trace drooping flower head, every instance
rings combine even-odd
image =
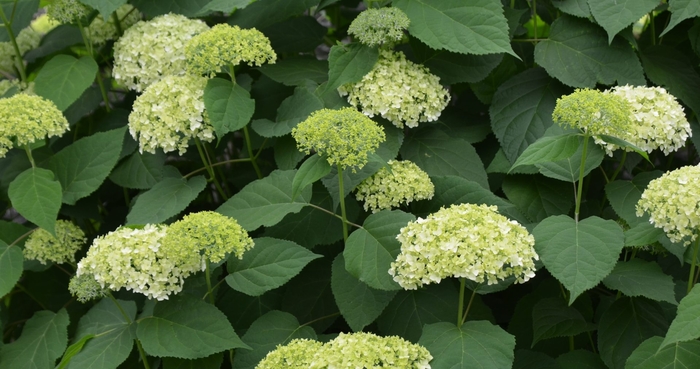
[[[167,76],[147,88],[142,95],[138,96],[133,105],[133,109],[129,117],[129,129],[131,134],[139,143],[140,151],[155,153],[156,148],[161,148],[166,153],[178,149],[180,156],[186,152],[190,139],[197,138],[203,141],[210,142],[214,139],[213,129],[206,113],[203,99],[204,91],[207,81],[205,77],[185,75],[183,76]]]
[[[579,129],[588,134],[593,136],[596,143],[603,146],[609,156],[618,146],[609,144],[596,136],[605,135],[622,138],[632,125],[631,116],[632,109],[628,101],[622,97],[615,94],[604,93],[596,90],[588,89],[577,89],[574,93],[558,98],[552,116],[554,121],[561,126]]]
[[[650,222],[657,228],[662,228],[670,240],[677,243],[682,242],[685,246],[696,240],[700,231],[700,175],[700,166],[686,166],[666,173],[660,177],[651,181],[643,193],[636,207],[636,213],[639,218],[647,212],[650,216]]]
[[[428,369],[432,367],[429,363],[433,357],[425,347],[410,342],[398,336],[381,337],[368,332],[358,332],[349,334],[341,333],[334,339],[326,343],[317,351],[309,368],[313,369],[332,368],[377,368],[381,367],[394,368]]]
[[[31,27],[27,27],[20,31],[16,38],[16,41],[21,54],[23,55],[27,52],[39,46],[42,35]],[[11,42],[7,41],[8,42],[0,42],[0,70],[9,73],[15,73],[16,65],[17,62],[15,49]]]
[[[63,220],[57,220],[55,228],[56,237],[43,229],[38,229],[29,236],[25,244],[24,255],[25,259],[30,260],[38,260],[42,265],[51,262],[59,264],[64,263],[75,263],[75,253],[80,250],[87,240],[84,233],[81,229],[71,222]]]
[[[114,66],[113,73],[116,80],[130,89],[139,92],[165,76],[174,75],[182,75],[186,73],[185,46],[192,37],[209,29],[205,23],[199,20],[193,20],[181,15],[167,14],[153,18],[147,22],[140,21],[124,32],[114,46]]]
[[[237,26],[231,26],[227,24],[217,24],[213,28],[194,37],[187,43],[185,50],[188,72],[199,75],[212,75],[221,71],[222,66],[235,66],[243,62],[253,66],[259,66],[267,62],[272,63],[276,62],[276,55],[267,37],[256,29],[242,29]]]
[[[400,128],[405,125],[412,128],[418,126],[419,122],[428,122],[437,120],[442,111],[450,100],[449,92],[439,82],[439,77],[431,74],[427,68],[421,65],[408,61],[402,52],[395,52],[388,50],[380,50],[379,59],[372,70],[358,82],[341,86],[337,89],[341,96],[346,96],[349,103],[370,117],[378,114]]]
[[[468,279],[480,283],[493,284],[510,276],[514,276],[517,283],[523,283],[534,277],[535,267],[534,261],[539,258],[534,249],[534,237],[520,224],[499,214],[495,206],[467,204],[460,204],[444,208],[424,218],[419,218],[401,229],[397,239],[401,244],[401,251],[389,271],[399,285],[405,289],[416,289],[421,286],[433,283],[438,283],[443,279],[451,276]]]
[[[92,275],[83,273],[83,274],[72,277],[69,283],[68,289],[71,294],[76,297],[79,302],[84,303],[99,298],[105,297],[108,290],[100,285]]]
[[[308,369],[313,360],[314,356],[321,348],[323,344],[318,341],[306,339],[294,339],[284,346],[278,345],[276,349],[270,352],[256,365],[255,369],[277,369],[281,368],[294,369]]]
[[[618,86],[613,88],[608,93],[619,96],[628,101],[631,107],[631,117],[632,123],[629,130],[624,131],[623,139],[633,144],[648,153],[660,148],[666,154],[677,150],[685,145],[686,139],[692,135],[690,125],[686,118],[682,107],[671,94],[661,87],[646,87]]]
[[[89,40],[96,45],[100,45],[105,43],[110,40],[115,40],[118,36],[118,30],[115,23],[114,17],[110,17],[106,22],[100,13],[94,19],[90,25],[86,30]],[[124,4],[115,11],[122,31],[126,30],[142,19],[142,14],[132,6],[127,4]]]
[[[298,149],[308,154],[312,149],[325,158],[332,165],[338,165],[342,168],[351,167],[354,171],[363,167],[368,161],[368,155],[373,152],[386,138],[383,128],[363,114],[352,108],[347,107],[339,110],[323,109],[316,111],[292,130],[292,135],[296,141]]]
[[[371,210],[374,214],[381,210],[400,206],[401,203],[408,204],[414,200],[432,199],[434,192],[434,186],[427,173],[422,170],[414,163],[410,161],[398,161],[392,160],[388,162],[389,168],[384,167],[376,173],[359,184],[356,188],[357,192],[356,197],[358,201],[364,201],[364,207],[365,211]]]
[[[0,157],[4,157],[7,151],[13,147],[13,140],[19,146],[29,144],[46,137],[61,136],[69,127],[69,123],[54,103],[42,97],[20,93],[7,98],[0,99]]]
[[[353,21],[349,27],[348,32],[354,36],[362,43],[370,47],[386,45],[391,45],[401,40],[405,30],[409,27],[410,21],[407,15],[399,9],[394,7],[386,7],[377,9],[372,8],[362,11]]]
[[[90,14],[93,9],[77,0],[55,0],[47,6],[47,13],[49,17],[63,24],[68,24],[75,23],[86,18]]]

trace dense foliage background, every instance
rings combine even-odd
[[[234,85],[225,73],[209,81],[203,98],[218,139],[201,147],[191,144],[185,155],[141,152],[125,126],[137,95],[112,79],[114,41],[89,46],[76,24],[51,27],[37,47],[23,52],[24,66],[3,70],[1,78],[18,81],[0,96],[7,99],[31,82],[35,93],[53,101],[71,124],[69,133],[32,144],[32,164],[23,147],[11,149],[0,161],[0,202],[4,209],[0,229],[0,368],[116,368],[141,368],[144,355],[152,368],[253,368],[270,350],[297,337],[327,341],[340,332],[365,331],[402,337],[430,349],[433,368],[700,368],[700,290],[688,288],[698,279],[691,267],[694,247],[671,242],[662,231],[635,214],[635,205],[649,181],[670,170],[698,163],[700,92],[700,4],[695,0],[468,0],[405,0],[383,1],[328,0],[128,0],[147,19],[171,12],[206,21],[259,29],[270,40],[278,61],[258,67],[236,66]],[[87,234],[88,242],[75,258],[83,258],[92,239],[126,225],[169,223],[201,210],[214,210],[236,219],[255,241],[255,247],[238,259],[212,265],[213,300],[202,272],[188,278],[182,292],[160,302],[122,289],[108,298],[80,304],[67,290],[76,263],[43,265],[23,257],[24,242],[36,227],[52,230],[57,219],[71,220]],[[349,23],[366,7],[394,6],[406,12],[411,22],[405,37],[395,48],[426,67],[449,89],[451,100],[437,121],[400,129],[376,115],[373,119],[384,127],[387,138],[362,170],[343,172],[350,237],[343,243],[337,171],[298,150],[290,131],[317,109],[349,106],[335,89],[363,77],[377,63],[378,49],[356,43],[348,34]],[[497,205],[500,212],[526,226],[534,235],[542,263],[533,280],[516,285],[511,278],[492,286],[467,282],[467,295],[460,295],[460,282],[452,277],[416,290],[402,290],[387,272],[400,249],[395,237],[408,222],[450,205],[464,203]],[[551,118],[557,99],[578,89],[625,85],[664,86],[682,105],[695,133],[683,149],[667,155],[657,150],[647,157],[618,150],[611,157],[591,141],[587,143],[584,181],[578,182],[583,138],[567,141],[576,152],[538,157],[510,170],[524,151],[538,139],[563,133]],[[353,188],[397,157],[414,162],[429,174],[435,186],[435,197],[373,214],[354,199]],[[30,25],[43,3],[38,0],[2,0],[0,39],[9,48],[20,31]],[[127,0],[81,0],[106,18]],[[579,215],[574,209],[578,185],[583,186]],[[459,308],[468,303],[469,313],[461,326]]]

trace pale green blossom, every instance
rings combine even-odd
[[[78,301],[83,303],[106,296],[108,290],[100,285],[92,275],[83,273],[84,274],[73,276],[69,283],[68,289],[71,294],[76,297]]]
[[[354,36],[362,43],[371,47],[383,45],[390,45],[401,40],[405,30],[409,27],[410,21],[407,15],[399,9],[394,7],[386,7],[377,9],[372,8],[362,11],[353,21],[349,27],[348,32]]]
[[[53,102],[39,96],[20,93],[7,98],[0,99],[0,157],[4,157],[7,151],[12,148],[14,144],[21,146],[49,137],[60,136],[69,129],[69,123]]]
[[[114,46],[114,65],[113,74],[116,80],[130,89],[139,92],[165,76],[174,75],[182,75],[186,74],[185,46],[192,37],[209,29],[207,25],[200,20],[193,20],[181,15],[167,14],[153,18],[149,22],[140,21],[124,32]]]
[[[193,74],[204,75],[212,75],[221,71],[223,66],[235,66],[243,62],[253,66],[259,66],[267,62],[272,63],[276,62],[276,55],[267,37],[256,29],[242,29],[237,26],[231,26],[227,24],[217,24],[213,28],[194,37],[187,43],[185,50],[188,71]]]
[[[372,70],[358,82],[341,86],[337,89],[341,96],[346,96],[349,103],[370,117],[378,114],[400,128],[405,125],[412,128],[418,126],[419,122],[428,122],[437,120],[442,111],[450,100],[449,92],[439,82],[439,77],[431,74],[427,68],[421,65],[408,61],[402,52],[395,52],[388,50],[380,50],[379,59]]]
[[[112,15],[106,22],[101,14],[98,14],[86,30],[89,39],[93,44],[98,45],[104,44],[108,41],[118,38],[118,30],[115,24],[114,18]],[[123,31],[128,29],[140,20],[143,15],[131,5],[126,4],[121,6],[115,11],[116,15],[120,21],[120,26]]]
[[[82,248],[87,240],[83,231],[77,226],[71,222],[63,220],[57,220],[55,227],[56,236],[54,236],[44,229],[38,229],[29,236],[25,244],[24,254],[24,258],[28,260],[36,260],[43,264],[50,262],[59,264],[64,263],[75,263],[75,253]]]
[[[31,27],[27,27],[20,31],[16,38],[17,44],[21,55],[23,55],[27,52],[39,46],[42,35]],[[0,70],[11,73],[15,73],[16,63],[17,63],[16,54],[14,47],[10,41],[5,42],[0,42]]]
[[[22,82],[18,79],[2,79],[0,82],[0,97],[3,97],[7,93],[11,91],[11,96],[18,92],[22,91]]]
[[[332,165],[338,165],[342,168],[351,167],[354,171],[363,167],[368,161],[368,155],[376,150],[380,143],[385,141],[386,137],[382,127],[355,109],[347,107],[339,110],[323,109],[316,111],[291,131],[300,151],[308,153],[313,150],[325,158]]]
[[[133,138],[139,142],[140,151],[155,153],[156,148],[161,148],[164,152],[179,151],[180,155],[185,153],[191,139],[198,138],[203,141],[210,142],[214,139],[213,128],[206,113],[203,99],[204,91],[207,81],[205,77],[187,75],[183,76],[167,76],[147,88],[142,95],[138,96],[133,105],[133,109],[129,117],[129,130]]]
[[[671,241],[688,245],[697,238],[700,230],[700,166],[686,166],[666,173],[660,177],[651,181],[643,193],[636,207],[636,213],[639,218],[648,212],[651,222],[657,228],[662,228]]]
[[[419,218],[401,229],[397,239],[401,244],[401,250],[389,271],[399,285],[405,289],[416,289],[421,286],[433,283],[438,283],[445,278],[452,277],[464,278],[480,283],[494,284],[513,275],[518,283],[524,283],[535,275],[535,260],[539,259],[534,249],[534,237],[520,224],[499,214],[495,206],[467,204],[460,204],[444,208],[424,218]]]
[[[53,0],[47,7],[47,13],[49,17],[60,23],[67,24],[76,23],[79,21],[83,20],[91,13],[93,9],[77,0]]]
[[[275,350],[270,352],[256,365],[255,369],[278,369],[282,368],[291,369],[309,369],[311,363],[314,357],[315,353],[321,349],[322,343],[318,341],[306,339],[295,339],[284,345],[278,345]]]
[[[627,131],[625,130],[620,138],[633,144],[645,152],[650,153],[654,150],[659,148],[666,154],[677,150],[685,145],[686,139],[692,135],[690,125],[686,118],[681,105],[664,89],[660,87],[646,87],[618,86],[611,89],[609,93],[623,98],[628,101],[631,107],[631,117],[632,123]]]
[[[374,214],[381,210],[400,206],[400,204],[408,204],[414,200],[432,199],[434,192],[434,186],[427,173],[422,170],[414,163],[410,161],[398,161],[392,160],[388,162],[389,168],[384,167],[376,173],[359,184],[356,188],[357,192],[356,197],[358,201],[364,201],[364,207],[365,211],[371,210]]]

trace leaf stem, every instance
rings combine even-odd
[[[317,205],[310,203],[306,205],[309,206],[313,208],[324,212],[337,218],[343,220],[342,216],[339,215],[335,213]],[[345,223],[346,223],[353,226],[357,228],[363,228],[362,226],[352,222],[346,220]]]
[[[465,292],[466,280],[465,278],[459,278],[460,283],[459,296],[458,306],[457,317],[457,327],[461,326],[461,321],[463,313],[464,303],[464,296]]]
[[[700,250],[700,238],[698,238],[694,243],[694,247],[695,247],[691,261],[691,266],[688,280],[687,293],[689,294],[691,291],[694,285],[695,270],[697,262],[698,250]]]
[[[617,168],[610,179],[609,183],[610,182],[614,181],[621,170],[624,166],[624,164],[626,160],[627,155],[627,151],[624,151],[620,162]]]
[[[247,162],[252,161],[248,158],[245,158],[241,159],[233,159],[210,164],[211,167],[216,167],[222,165],[236,163]],[[205,167],[200,168],[193,171],[184,175],[184,178],[188,178],[194,175],[203,171],[208,171],[208,169],[205,165]]]
[[[210,260],[206,259],[205,278],[207,286],[207,294],[205,294],[209,296],[209,300],[212,305],[216,304],[215,303],[212,286],[211,284],[210,271]]]
[[[13,30],[12,32],[11,23],[4,13],[4,9],[0,8],[0,17],[3,22],[10,39],[11,44],[15,51],[15,55],[16,59],[15,62],[22,82],[27,82],[26,67],[25,69],[24,61],[15,36]]]
[[[107,296],[111,299],[125,319],[129,324],[133,323],[132,319],[129,316],[124,310],[119,303],[109,291],[107,291]],[[142,361],[143,361],[145,369],[150,369],[150,366],[148,362],[147,357],[144,351],[139,339],[135,337],[135,342],[137,346],[138,351]]]
[[[261,172],[257,164],[256,159],[257,156],[253,156],[253,151],[251,145],[250,135],[247,126],[243,127],[244,136],[246,141],[246,145],[249,157],[253,166],[258,177],[258,179],[262,179],[263,177]]]
[[[97,83],[101,93],[102,98],[105,104],[106,111],[109,112],[111,111],[111,107],[107,93],[101,75],[100,71],[98,66],[98,70],[95,79]],[[91,41],[84,27],[80,21],[78,21],[78,26],[86,48],[90,57],[96,60],[93,46]]]
[[[472,294],[469,301],[463,316],[462,317],[459,326],[463,325],[465,322],[471,307],[478,288],[478,286],[472,290]]]
[[[16,239],[10,244],[9,243],[8,248],[13,246],[15,245],[23,239],[27,237],[34,232],[39,229],[38,227],[28,231]]]
[[[339,200],[341,208],[343,231],[343,236],[344,242],[347,242],[348,236],[347,220],[345,203],[344,196],[345,198],[344,189],[344,185],[343,170],[341,165],[337,164],[338,177],[339,185]]]
[[[195,143],[199,153],[202,161],[205,166],[208,173],[210,177],[209,181],[214,183],[217,190],[224,200],[228,200],[228,198],[223,190],[220,185],[217,179],[210,163],[208,157],[203,150],[202,145],[199,139],[195,137]]]
[[[30,145],[24,145],[25,151],[27,154],[29,162],[30,161],[32,168],[34,168],[36,167],[35,162],[32,155],[31,148],[28,146]]]
[[[575,211],[575,220],[578,224],[579,218],[580,208],[582,196],[583,182],[587,152],[587,147],[588,141],[590,137],[589,135],[584,135],[583,149],[581,159],[577,192]]]

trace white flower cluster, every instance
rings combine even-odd
[[[156,148],[162,148],[165,153],[178,150],[180,155],[186,153],[190,138],[198,138],[203,141],[210,142],[214,139],[213,129],[206,114],[203,99],[204,89],[208,79],[200,76],[184,75],[186,76],[166,76],[159,81],[149,86],[136,100],[133,105],[133,109],[129,117],[129,129],[131,134],[139,143],[140,151],[155,153]]]
[[[116,80],[130,89],[140,92],[153,83],[168,75],[182,75],[186,73],[185,46],[192,37],[209,29],[205,23],[199,20],[191,20],[181,15],[167,14],[153,18],[147,22],[140,21],[124,32],[123,36],[114,44],[114,67],[113,74]]]
[[[26,260],[36,260],[43,264],[50,262],[58,263],[75,263],[75,253],[82,248],[86,241],[85,233],[77,226],[70,221],[62,220],[57,220],[55,227],[56,236],[54,236],[44,229],[38,229],[31,234],[25,243],[24,256]]]
[[[636,213],[639,218],[647,212],[650,216],[650,222],[657,228],[662,228],[672,242],[682,242],[686,246],[696,239],[700,230],[700,166],[686,166],[669,172],[649,183],[636,206]]]
[[[400,128],[405,125],[412,128],[418,126],[419,122],[436,121],[450,100],[449,92],[439,82],[439,77],[431,74],[427,68],[421,65],[408,61],[402,52],[395,52],[388,50],[380,50],[379,60],[371,71],[358,82],[341,86],[337,89],[341,96],[346,96],[349,103],[370,117],[378,114]]]
[[[115,23],[114,17],[110,17],[107,21],[104,20],[101,14],[96,16],[90,25],[86,30],[89,39],[93,44],[98,45],[103,44],[118,37],[118,30]],[[122,30],[127,30],[141,19],[142,14],[131,5],[125,4],[118,8],[115,12]]]
[[[410,161],[398,161],[392,160],[388,162],[389,168],[384,167],[376,173],[359,184],[356,188],[357,192],[356,197],[358,201],[364,201],[364,208],[366,212],[370,210],[375,213],[381,210],[400,206],[401,203],[408,204],[414,200],[432,199],[434,192],[434,186],[427,173],[422,170],[414,163]]]
[[[42,35],[30,27],[27,27],[19,32],[16,38],[19,50],[22,55],[28,51],[38,47],[41,40]],[[14,47],[10,41],[5,42],[0,42],[0,70],[9,73],[15,73],[15,66],[17,61]]]
[[[494,284],[510,276],[514,276],[517,283],[523,283],[535,276],[535,266],[534,261],[539,259],[534,249],[534,237],[520,224],[497,213],[497,207],[493,206],[466,204],[460,204],[445,208],[424,218],[419,218],[401,229],[397,238],[401,244],[401,251],[389,271],[399,285],[405,289],[416,289],[421,286],[433,283],[438,283],[443,279],[451,276],[468,279],[480,283]]]

